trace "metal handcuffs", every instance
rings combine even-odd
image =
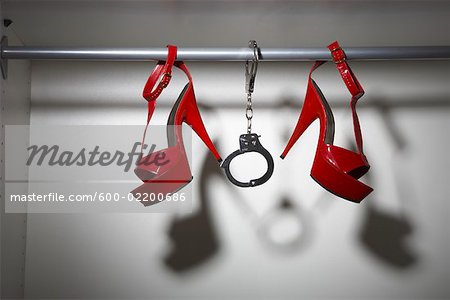
[[[240,148],[229,155],[222,163],[221,167],[225,169],[226,175],[231,182],[236,185],[242,187],[252,187],[260,185],[268,181],[272,175],[274,170],[274,162],[272,157],[270,153],[263,147],[259,141],[259,136],[254,133],[248,133],[246,134],[241,134],[239,140],[240,144]],[[230,171],[230,164],[233,159],[238,156],[250,152],[256,152],[262,155],[266,160],[268,168],[264,175],[256,179],[252,179],[248,182],[241,182],[234,178]]]

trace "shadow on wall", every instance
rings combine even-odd
[[[257,233],[262,244],[271,251],[281,254],[293,254],[298,253],[307,248],[311,243],[313,235],[313,224],[309,214],[296,203],[293,199],[286,195],[282,195],[275,201],[276,205],[258,220]]]
[[[408,218],[398,216],[384,212],[370,205],[366,212],[359,239],[364,248],[384,263],[392,267],[400,269],[406,269],[412,267],[418,262],[418,258],[407,245],[407,238],[413,236],[414,232],[414,227]]]
[[[194,214],[187,216],[174,218],[169,226],[168,234],[173,243],[173,248],[164,259],[165,266],[174,272],[182,273],[205,264],[220,251],[220,242],[215,229],[209,205],[208,185],[214,176],[223,177],[223,173],[213,156],[208,154],[205,158],[201,168],[200,179],[200,207]],[[381,262],[396,269],[407,269],[417,264],[420,259],[408,245],[407,238],[414,237],[414,225],[405,213],[398,215],[387,212],[375,207],[373,199],[367,199],[368,203],[359,233],[357,237],[364,250],[373,255]],[[280,253],[293,252],[306,245],[305,241],[311,241],[309,225],[312,220],[299,209],[294,201],[285,195],[280,194],[280,199],[276,199],[273,209],[262,217],[258,217],[246,203],[236,194],[237,205],[244,211],[257,227],[257,232],[263,245],[269,248],[280,250],[286,249]],[[381,115],[395,145],[399,152],[407,148],[407,144],[403,136],[390,117],[390,110],[385,106],[383,101],[370,101]],[[297,222],[301,230],[295,235],[284,241],[276,241],[279,231],[271,234],[271,227],[275,227],[278,222],[289,216],[297,218]],[[291,101],[284,101],[283,106],[291,106]],[[399,190],[409,188],[403,185],[398,185]],[[202,109],[211,111],[211,107],[202,107]],[[406,201],[405,197],[399,197],[402,202]],[[368,180],[370,186],[370,176]],[[350,144],[354,144],[353,140]]]
[[[170,269],[176,272],[184,272],[205,263],[219,251],[220,245],[210,212],[209,201],[207,190],[208,181],[216,175],[221,177],[222,173],[218,164],[212,155],[207,155],[202,166],[200,176],[200,206],[197,212],[186,217],[173,219],[170,224],[168,234],[173,243],[172,251],[165,257],[164,261],[166,266]]]
[[[407,197],[406,193],[410,188],[404,178],[408,179],[408,174],[399,174],[399,171],[394,164],[392,170],[400,195],[399,196],[403,210],[400,215],[393,214],[375,207],[376,199],[368,199],[369,201],[360,232],[358,237],[361,244],[366,250],[379,260],[389,266],[397,269],[406,270],[416,265],[419,261],[419,257],[408,244],[408,239],[413,238],[415,229],[413,224],[405,212],[406,202],[411,199]],[[396,155],[403,154],[407,147],[407,142],[393,121],[390,108],[381,100],[376,100],[371,102],[377,109],[396,149]],[[370,175],[366,178],[370,181]]]
[[[214,221],[211,216],[209,204],[208,185],[213,176],[218,176],[226,181],[222,171],[213,156],[208,153],[202,165],[200,176],[200,209],[192,215],[181,218],[174,218],[169,226],[168,234],[173,243],[173,247],[171,251],[163,260],[168,269],[180,274],[205,264],[220,251],[220,243],[214,225]],[[250,222],[250,225],[256,227],[255,231],[263,246],[283,254],[296,253],[307,245],[310,240],[310,231],[309,218],[303,210],[289,197],[283,196],[276,201],[272,209],[261,217],[258,216],[239,194],[235,193],[233,199],[237,201],[236,204]],[[214,141],[215,146],[219,144]]]
[[[393,214],[375,207],[376,200],[370,197],[366,210],[358,238],[364,249],[373,255],[380,261],[393,268],[405,270],[414,266],[419,262],[419,257],[408,244],[408,239],[414,238],[415,227],[404,210],[401,214]],[[401,205],[406,202],[406,198],[400,196]],[[400,191],[406,190],[406,186],[398,185]]]

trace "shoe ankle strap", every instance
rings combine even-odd
[[[177,46],[171,45],[167,45],[168,50],[167,59],[164,61],[159,61],[153,70],[146,83],[143,92],[143,96],[148,102],[147,124],[149,123],[156,105],[156,101],[162,92],[168,85],[172,77],[172,70],[173,66],[177,67],[185,73],[188,78],[189,82],[192,83],[192,78],[189,71],[187,67],[183,61],[176,61],[177,55]],[[159,79],[159,84],[155,87],[155,86]]]
[[[148,101],[152,101],[156,100],[161,93],[162,93],[163,89],[167,87],[171,79],[172,66],[175,62],[177,55],[177,47],[172,45],[167,45],[168,51],[167,59],[164,61],[159,61],[153,70],[146,83],[143,92],[143,97]],[[155,86],[159,79],[158,85],[155,89]]]
[[[342,49],[337,41],[335,41],[328,46],[328,48],[331,52],[332,58],[343,80],[349,91],[355,100],[360,98],[364,93],[364,91],[359,82],[353,73],[350,67],[346,61],[346,56],[344,50]]]
[[[357,101],[360,97],[364,95],[364,91],[359,82],[353,73],[350,67],[347,63],[345,53],[339,45],[337,41],[335,41],[328,46],[328,49],[330,49],[333,60],[344,82],[352,96],[350,104],[352,112],[353,123],[354,127],[354,132],[356,141],[356,145],[359,153],[363,154],[363,143],[361,130],[358,117],[356,111],[356,105]],[[327,61],[316,61],[310,71],[309,76],[309,80],[311,80],[312,73],[319,67]]]
[[[164,88],[168,86],[172,76],[172,70],[173,66],[175,66],[184,72],[188,78],[188,80],[192,86],[192,78],[190,73],[187,67],[183,61],[176,61],[177,55],[177,47],[173,45],[167,45],[168,50],[167,59],[164,61],[159,61],[153,70],[146,83],[143,92],[143,96],[148,102],[146,127],[145,128],[141,145],[141,153],[142,153],[146,132],[152,116],[156,106],[156,101],[162,92]],[[158,87],[155,88],[155,86],[158,81],[159,80]],[[160,81],[160,79],[161,75],[162,77]]]
[[[364,95],[364,91],[362,87],[349,66],[346,61],[346,57],[345,53],[336,40],[327,47],[331,52],[332,57],[335,64],[344,82],[352,96],[350,106],[351,106],[355,137],[356,141],[356,145],[359,153],[363,154],[363,142],[361,130],[359,120],[356,111],[356,104],[358,99]]]

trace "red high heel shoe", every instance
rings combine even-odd
[[[363,144],[361,131],[358,118],[356,112],[356,106],[357,100],[365,93],[346,61],[345,53],[336,41],[328,46],[331,52],[333,60],[344,82],[352,96],[350,104],[352,112],[355,137],[356,138],[357,152],[352,151],[333,145],[334,137],[334,121],[333,114],[329,105],[315,81],[311,78],[312,72],[326,62],[317,60],[312,68],[309,75],[308,85],[304,104],[299,119],[294,131],[281,157],[283,159],[298,139],[314,120],[319,118],[320,122],[320,134],[316,153],[311,172],[311,177],[323,187],[327,190],[336,195],[345,199],[359,203],[374,189],[357,180],[366,173],[367,173],[370,167],[363,152]]]
[[[176,125],[167,127],[168,148],[154,152],[140,159],[135,170],[135,174],[145,183],[132,191],[131,193],[146,206],[158,203],[159,199],[165,199],[167,195],[176,192],[189,183],[193,179],[190,169],[183,142],[181,128],[182,122],[189,124],[207,146],[220,163],[222,159],[208,135],[200,115],[196,102],[193,86],[192,78],[186,65],[181,61],[176,61],[177,50],[176,46],[168,45],[168,56],[166,61],[160,61],[152,72],[144,88],[143,96],[148,102],[147,124],[144,133],[142,144],[144,144],[145,135],[156,105],[156,100],[163,90],[169,84],[171,77],[172,65],[176,66],[185,73],[189,81],[183,89],[171,111],[166,125]],[[167,163],[160,165],[153,163],[162,159]],[[154,88],[160,78],[158,86]],[[150,194],[154,194],[153,198]]]

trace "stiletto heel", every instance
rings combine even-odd
[[[315,81],[311,78],[312,72],[326,62],[322,61],[316,62],[310,71],[307,90],[303,107],[298,122],[292,135],[286,147],[280,157],[284,158],[298,139],[317,117],[320,121],[320,131],[318,144],[311,172],[311,177],[323,187],[335,195],[353,202],[361,202],[374,189],[357,180],[366,173],[367,173],[370,167],[363,152],[363,147],[362,136],[358,118],[356,112],[356,102],[364,93],[364,91],[347,63],[344,51],[340,47],[337,41],[328,46],[331,52],[333,59],[339,72],[352,96],[350,104],[354,127],[354,131],[357,148],[357,153],[334,145],[334,121],[333,114],[329,105]]]
[[[202,140],[212,153],[215,157],[218,162],[221,162],[222,160],[212,141],[207,133],[206,129],[200,115],[200,113],[195,101],[194,96],[193,89],[189,89],[192,91],[191,96],[188,95],[187,98],[185,118],[185,122],[192,127],[192,128],[196,133]]]
[[[309,85],[307,91],[307,92],[302,110],[300,115],[293,133],[288,142],[288,143],[280,157],[284,159],[292,147],[304,132],[319,116],[317,113],[317,109],[313,106],[315,106],[314,100],[310,100]]]
[[[205,143],[218,161],[221,161],[220,155],[213,144],[207,133],[203,123],[196,103],[192,79],[189,71],[184,63],[175,61],[176,57],[177,47],[168,45],[168,59],[164,62],[159,62],[150,76],[144,88],[143,96],[148,102],[147,124],[144,133],[144,137],[156,105],[156,100],[163,90],[169,84],[171,77],[171,71],[173,64],[183,71],[187,76],[189,81],[183,89],[171,111],[167,123],[167,130],[168,148],[154,152],[140,159],[135,170],[135,174],[145,183],[132,191],[131,193],[146,206],[158,203],[160,202],[150,201],[150,194],[156,194],[158,199],[165,199],[167,195],[176,192],[190,182],[193,178],[190,169],[183,142],[181,125],[184,122],[188,123]],[[149,163],[161,158],[165,160],[162,164]],[[163,75],[157,87],[154,88],[161,75]]]

